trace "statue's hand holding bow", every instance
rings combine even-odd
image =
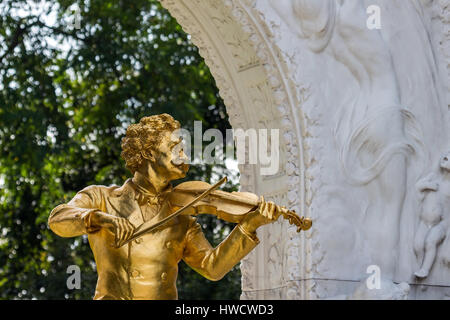
[[[114,236],[114,241],[113,246],[118,248],[133,235],[134,231],[134,227],[127,219],[109,214],[99,211],[93,211],[88,223],[88,231],[94,232],[100,230],[98,229],[104,228],[111,232]]]

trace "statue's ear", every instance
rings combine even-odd
[[[152,161],[154,161],[154,159],[155,159],[152,151],[150,150],[142,150],[141,153],[142,157],[145,159]]]

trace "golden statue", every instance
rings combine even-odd
[[[128,168],[133,174],[133,178],[127,180],[122,187],[90,186],[78,192],[72,200],[53,209],[49,218],[49,226],[58,236],[73,237],[87,234],[97,267],[98,279],[94,299],[177,299],[176,281],[179,261],[183,259],[189,266],[206,278],[214,281],[220,279],[259,243],[256,233],[257,227],[276,221],[281,214],[300,229],[307,230],[311,225],[311,220],[298,217],[295,213],[250,193],[238,192],[227,193],[216,189],[227,179],[221,180],[213,186],[200,181],[185,182],[172,189],[171,181],[185,177],[189,168],[180,138],[173,134],[181,125],[168,114],[163,114],[142,118],[139,123],[130,125],[122,142],[122,155]],[[214,249],[208,242],[194,216],[203,213],[214,214],[223,219],[238,224],[227,237]]]

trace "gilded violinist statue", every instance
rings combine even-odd
[[[72,200],[53,209],[49,218],[49,225],[52,231],[62,237],[73,237],[87,234],[97,267],[98,278],[94,299],[177,299],[176,282],[179,262],[182,258],[189,266],[206,278],[215,281],[220,279],[259,243],[256,233],[258,227],[276,221],[280,215],[286,216],[287,210],[263,199],[246,201],[251,204],[238,219],[232,221],[238,223],[226,239],[215,248],[210,245],[195,218],[195,214],[204,213],[232,216],[217,206],[213,208],[200,198],[215,194],[225,196],[224,200],[217,198],[218,203],[235,199],[242,194],[244,199],[249,194],[240,192],[229,195],[222,191],[214,191],[218,185],[208,188],[201,182],[188,183],[192,192],[192,185],[201,187],[191,194],[179,192],[177,188],[172,188],[171,181],[185,177],[189,167],[179,138],[175,138],[174,131],[180,128],[180,123],[167,114],[162,114],[142,118],[139,123],[130,125],[122,142],[122,156],[133,176],[121,186],[89,186],[77,193]],[[289,220],[299,218],[291,211]],[[309,229],[310,221],[308,226],[302,226],[303,230]]]

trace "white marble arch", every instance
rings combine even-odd
[[[276,128],[281,129],[280,135],[281,139],[280,169],[278,174],[272,176],[260,177],[258,165],[240,165],[241,181],[241,190],[255,192],[308,216],[308,205],[311,201],[305,169],[308,165],[307,147],[305,143],[306,129],[305,120],[298,106],[307,95],[307,87],[301,96],[297,95],[295,86],[286,74],[286,66],[281,54],[271,40],[270,29],[254,9],[251,1],[199,0],[161,0],[162,5],[174,16],[186,32],[191,35],[192,42],[196,45],[215,79],[226,106],[232,128]],[[242,298],[252,299],[277,298],[308,299],[309,295],[307,288],[309,253],[309,241],[305,234],[297,234],[294,227],[285,222],[278,222],[274,225],[266,227],[257,233],[263,242],[241,263],[242,275]]]
[[[333,150],[331,113],[328,104],[336,95],[336,102],[343,98],[335,88],[328,87],[329,91],[323,92],[330,83],[345,90],[345,84],[337,82],[350,80],[347,71],[321,53],[329,42],[324,42],[319,47],[311,47],[292,23],[289,11],[277,10],[274,6],[292,1],[305,6],[306,0],[159,0],[191,37],[210,69],[226,105],[233,128],[278,128],[282,130],[281,169],[277,175],[261,178],[258,166],[244,165],[240,167],[242,190],[255,192],[310,217],[317,222],[309,232],[299,234],[284,221],[263,228],[257,232],[262,242],[242,263],[242,299],[308,299],[366,297],[384,298],[405,295],[404,285],[396,287],[391,282],[407,281],[411,286],[408,298],[442,298],[450,296],[450,280],[441,275],[450,272],[440,265],[429,280],[416,281],[408,276],[417,261],[413,261],[411,235],[401,236],[403,260],[408,264],[399,268],[406,273],[382,281],[392,291],[375,294],[364,292],[365,266],[371,261],[364,249],[364,236],[361,232],[365,225],[342,214],[343,208],[355,208],[355,200],[348,202],[348,196],[373,196],[369,188],[346,186],[341,173],[333,174],[340,169],[329,150]],[[449,5],[440,0],[409,0],[420,6],[431,19],[427,28],[439,69],[435,77],[438,88],[442,84],[447,106],[449,87],[448,81],[449,69],[448,29]],[[418,219],[420,203],[414,199],[413,182],[404,177],[409,190],[402,208]],[[440,158],[441,141],[430,146],[430,170],[437,166],[432,164]],[[434,139],[448,142],[448,131],[439,136],[429,132],[425,144]],[[444,114],[441,123],[431,129],[448,128],[449,116]],[[356,248],[349,251],[344,247],[354,241]],[[305,19],[306,27],[316,27],[325,20],[311,25]],[[333,234],[334,226],[339,230],[348,232]],[[336,71],[330,76],[324,71]],[[335,22],[325,21],[326,27]],[[424,129],[431,128],[429,121]],[[324,36],[334,37],[333,32]],[[352,0],[340,0],[345,4]],[[373,0],[381,3],[387,0]],[[321,82],[321,78],[330,80]],[[415,230],[411,223],[410,230]]]

